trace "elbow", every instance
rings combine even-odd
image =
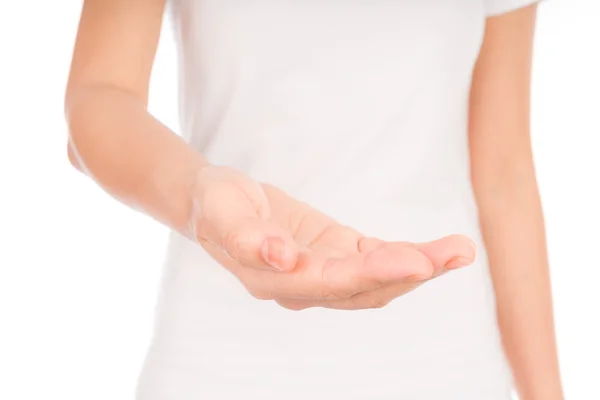
[[[511,172],[505,171],[502,173],[486,175],[482,176],[477,180],[473,182],[473,187],[476,200],[481,214],[485,215],[489,214],[494,215],[506,215],[524,204],[531,204],[532,201],[539,202],[539,193],[535,173],[532,167],[518,169],[520,170]]]

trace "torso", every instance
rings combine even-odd
[[[482,0],[338,0],[174,0],[173,8],[181,54],[182,127],[184,136],[213,163],[237,167],[259,180],[274,184],[362,233],[392,240],[427,241],[452,233],[466,233],[483,249],[469,177],[467,130],[468,97],[472,70],[482,40],[485,18]],[[270,302],[254,300],[232,276],[210,259],[200,247],[173,233],[169,249],[153,344],[140,383],[139,400],[253,399],[494,400],[509,400],[510,380],[500,345],[485,250],[473,266],[436,279],[382,309],[351,312],[320,309],[292,312]]]

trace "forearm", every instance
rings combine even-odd
[[[480,210],[480,218],[489,258],[491,274],[496,295],[498,320],[507,357],[511,365],[518,390],[523,400],[546,400],[563,399],[556,351],[550,281],[546,248],[543,215],[533,167],[528,159],[523,166],[515,166],[514,170],[507,168],[502,177],[488,177],[475,189]]]
[[[124,203],[147,214],[183,234],[188,235],[191,207],[190,191],[197,171],[207,164],[205,159],[180,138],[155,119],[147,112],[144,102],[122,90],[108,86],[100,86],[81,89],[67,96],[66,117],[70,133],[69,142],[69,158],[76,167],[94,179],[107,192]]]

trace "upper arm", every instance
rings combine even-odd
[[[503,15],[488,18],[484,38],[479,57],[474,70],[470,98],[469,129],[472,170],[472,177],[475,184],[498,182],[505,176],[512,180],[511,169],[531,166],[532,161],[529,130],[530,118],[530,92],[533,43],[535,27],[536,5],[531,5]]]
[[[81,90],[88,87],[107,86],[125,91],[147,102],[151,70],[160,34],[161,24],[165,4],[165,0],[84,0],[73,56],[66,95],[67,106]]]

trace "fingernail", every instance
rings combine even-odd
[[[472,261],[464,257],[455,257],[451,259],[448,263],[445,264],[445,269],[450,270],[461,268],[466,266],[472,263]]]
[[[285,245],[284,241],[278,238],[269,238],[263,243],[262,250],[262,255],[265,262],[275,269],[281,271],[282,269],[280,265],[284,258],[285,250]]]

